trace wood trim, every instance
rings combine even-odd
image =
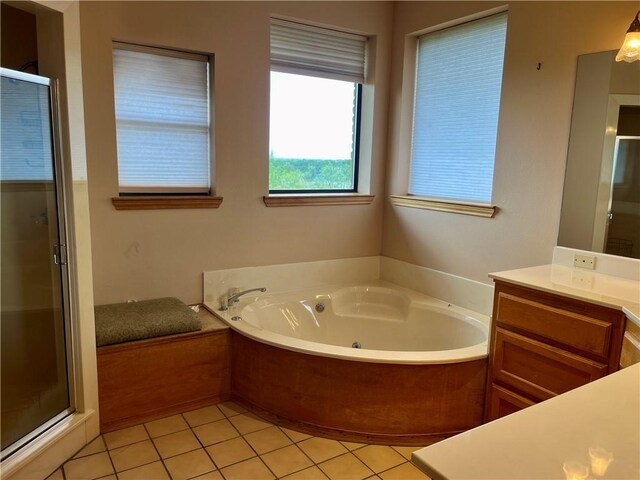
[[[207,196],[125,196],[121,197],[113,197],[112,202],[116,210],[140,210],[163,209],[189,209],[212,208],[218,208],[223,201],[223,197]]]
[[[393,205],[398,206],[422,209],[446,212],[491,218],[497,213],[498,207],[494,206],[465,203],[460,203],[437,201],[415,196],[405,195],[390,195],[390,200]]]
[[[372,203],[375,197],[374,195],[362,194],[353,193],[355,194],[322,194],[318,195],[304,194],[298,194],[268,195],[263,197],[264,204],[268,207],[314,206],[352,205],[367,205]]]

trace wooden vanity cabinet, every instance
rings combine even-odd
[[[490,337],[489,370],[487,378],[487,393],[485,405],[485,421],[491,421],[595,380],[617,370],[619,365],[625,320],[624,314],[618,310],[499,281],[495,281],[493,316]]]

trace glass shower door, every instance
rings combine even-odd
[[[54,86],[49,79],[0,68],[1,77],[0,196],[1,203],[0,220],[1,287],[0,306],[1,404],[1,454],[3,459],[73,411],[73,398],[70,379],[68,285],[61,166],[55,155],[56,141],[52,96]]]

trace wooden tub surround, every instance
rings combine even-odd
[[[341,440],[388,445],[426,445],[477,426],[482,423],[487,359],[483,359],[447,364],[430,364],[424,365],[373,363],[332,358],[301,353],[275,347],[252,340],[232,331],[231,397],[275,423],[313,434]]]
[[[199,314],[204,327],[199,331],[99,347],[97,354],[99,404],[101,433],[104,433],[230,399],[230,367],[231,349],[229,327],[201,307]]]

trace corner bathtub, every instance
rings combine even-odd
[[[282,294],[243,297],[240,303],[223,313],[208,306],[233,329],[232,380],[232,398],[279,424],[338,439],[371,443],[425,445],[476,426],[482,422],[487,356],[488,318],[418,293],[378,281],[373,285],[326,288]]]

